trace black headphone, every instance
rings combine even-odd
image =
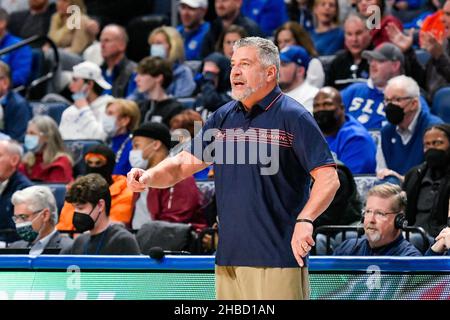
[[[401,212],[397,214],[394,221],[394,227],[397,229],[404,229],[408,226],[408,222],[404,213],[402,212]],[[361,223],[364,223],[364,215],[362,215],[361,219]],[[449,219],[450,221],[450,218]]]

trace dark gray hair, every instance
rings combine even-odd
[[[279,51],[275,44],[270,40],[259,37],[246,37],[240,39],[236,41],[233,47],[233,51],[235,51],[239,48],[246,47],[252,47],[257,49],[258,55],[262,66],[267,67],[274,65],[276,68],[277,81],[279,80],[280,60]]]
[[[43,186],[33,186],[17,191],[13,195],[11,201],[14,206],[21,204],[26,204],[29,210],[33,212],[41,211],[48,208],[51,213],[51,221],[55,226],[58,221],[58,214],[56,202],[55,198],[49,187]]]

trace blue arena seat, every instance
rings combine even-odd
[[[181,103],[186,109],[194,109],[196,99],[193,97],[187,97],[183,98],[177,98],[177,101]]]
[[[82,175],[85,173],[85,169],[84,156],[86,152],[91,146],[104,143],[102,141],[96,140],[64,140],[64,144],[67,150],[72,156],[74,162],[73,169],[73,174],[75,178],[80,175]]]
[[[64,204],[67,184],[57,183],[44,183],[41,185],[49,187],[55,197],[58,210],[58,214],[60,213]]]
[[[376,185],[379,181],[379,180],[376,176],[376,175],[367,174],[363,174],[359,175],[354,175],[354,179],[357,187],[358,193],[360,196],[362,202],[365,203],[367,193],[369,189]]]
[[[57,124],[59,125],[61,118],[62,114],[64,111],[69,105],[63,102],[47,102],[31,101],[30,104],[32,108],[33,113],[34,117],[36,115],[47,115],[54,119]]]
[[[433,99],[432,110],[432,112],[442,119],[445,123],[450,123],[450,87],[444,87],[435,92]]]
[[[422,66],[425,66],[429,60],[431,56],[429,52],[425,50],[421,49],[416,49],[415,52],[417,59]]]

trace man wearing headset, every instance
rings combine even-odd
[[[407,224],[404,213],[406,206],[406,195],[398,185],[387,183],[375,186],[368,191],[365,209],[363,212],[363,220],[365,233],[364,237],[350,239],[343,242],[334,250],[334,255],[345,256],[419,256],[422,255],[418,249],[404,238],[402,234],[402,228]]]

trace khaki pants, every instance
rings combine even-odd
[[[215,265],[216,283],[216,299],[221,300],[308,300],[310,291],[309,284],[308,268],[276,268],[219,266]]]

